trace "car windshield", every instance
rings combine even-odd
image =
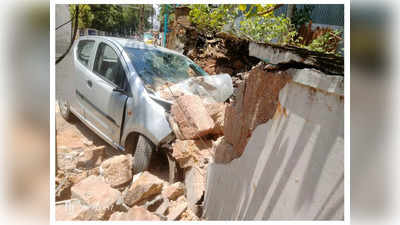
[[[163,85],[172,83],[174,84],[192,77],[208,75],[206,72],[188,58],[178,54],[162,51],[155,49],[124,48],[128,54],[135,69],[138,74],[146,84],[150,85],[152,89],[157,91]]]

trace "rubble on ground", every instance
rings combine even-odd
[[[132,206],[140,201],[161,193],[162,188],[163,186],[163,182],[162,180],[146,171],[135,175],[133,178],[132,183],[128,189],[124,192],[124,203],[129,206]]]
[[[103,161],[105,156],[104,154],[105,146],[99,146],[101,147],[97,147],[85,150],[80,153],[79,153],[77,161],[77,167],[80,168],[92,168],[100,165],[102,161]]]
[[[163,196],[164,196],[170,200],[175,200],[180,196],[184,194],[185,190],[184,184],[181,182],[177,182],[173,184],[168,186],[169,187],[164,188],[163,193],[162,191]]]
[[[115,221],[119,221],[142,220],[149,220],[156,221],[161,219],[156,215],[150,212],[142,207],[135,206],[131,208],[126,212],[116,212],[111,215],[109,220]]]
[[[111,188],[111,186],[105,182],[104,178],[99,176],[94,176],[92,175],[75,185],[71,187],[72,198],[76,198],[93,209],[95,210],[97,218],[100,219],[106,218],[112,211],[112,209],[117,203],[121,198],[121,194],[118,190]]]
[[[56,220],[62,221],[81,220],[96,220],[97,218],[94,210],[86,205],[82,205],[79,200],[68,200],[70,201],[66,201],[61,204],[56,205],[55,210],[55,214]]]
[[[104,176],[106,183],[110,184],[112,186],[111,187],[115,188],[120,187],[129,182],[132,178],[132,157],[129,155],[119,155],[108,159],[101,163],[100,169],[100,173]]]

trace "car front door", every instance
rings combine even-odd
[[[117,49],[113,48],[111,43],[101,42],[98,45],[91,74],[91,92],[88,101],[90,106],[85,117],[91,124],[115,144],[119,144],[123,116],[125,104],[129,94],[128,91],[129,90],[126,76],[127,72],[123,65],[124,62],[121,55]]]

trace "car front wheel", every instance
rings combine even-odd
[[[140,134],[137,142],[136,149],[133,156],[133,172],[136,173],[142,172],[148,170],[150,165],[151,160],[153,153],[155,147],[153,143],[145,137],[141,135]]]

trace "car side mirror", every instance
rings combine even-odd
[[[123,89],[119,87],[115,87],[112,91],[114,92],[118,92],[122,94],[127,95],[127,92]]]

